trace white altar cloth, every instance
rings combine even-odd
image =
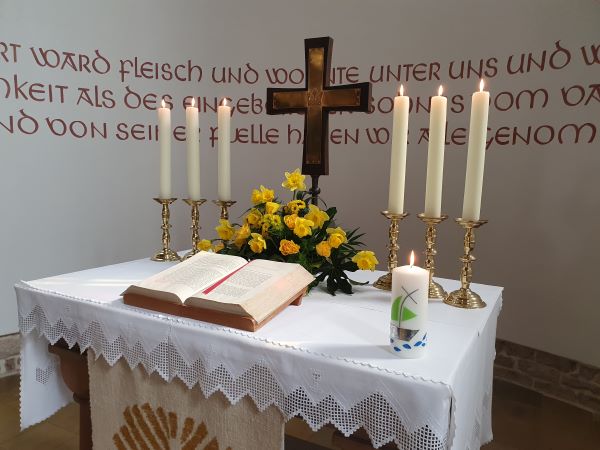
[[[257,332],[252,333],[149,311],[124,305],[120,295],[129,285],[166,268],[168,264],[140,260],[17,284],[19,323],[23,339],[21,379],[21,426],[25,428],[48,417],[70,401],[72,397],[60,378],[56,357],[48,353],[47,345],[62,338],[71,346],[77,343],[82,351],[90,347],[111,364],[124,357],[131,367],[141,364],[149,374],[156,370],[167,382],[178,376],[189,388],[200,388],[206,397],[221,390],[232,404],[248,394],[261,410],[274,403],[288,419],[298,414],[315,430],[330,422],[347,436],[362,426],[369,434],[375,448],[393,440],[403,449],[477,449],[491,438],[491,394],[496,322],[501,306],[502,288],[483,285],[473,285],[489,306],[479,310],[464,310],[450,307],[438,301],[430,303],[428,349],[425,357],[413,360],[399,359],[388,349],[390,294],[368,286],[356,287],[354,295],[331,296],[317,287],[305,298],[301,306],[288,308]],[[374,281],[382,272],[359,272],[352,274],[355,279]],[[458,281],[437,279],[448,291],[458,288]]]

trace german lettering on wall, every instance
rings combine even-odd
[[[233,143],[272,145],[301,143],[303,131],[290,123],[281,125],[265,115],[265,87],[274,85],[289,86],[303,85],[305,81],[304,69],[299,67],[260,67],[249,61],[239,65],[223,67],[206,66],[192,58],[176,61],[149,61],[135,56],[109,57],[101,49],[81,50],[49,48],[37,43],[0,41],[0,99],[13,99],[18,106],[12,111],[3,108],[0,114],[0,133],[30,135],[41,133],[58,138],[134,141],[157,141],[156,122],[134,123],[119,120],[119,110],[155,110],[163,98],[171,108],[183,111],[192,97],[176,97],[166,89],[160,92],[144,90],[144,82],[149,80],[174,85],[187,84],[191,95],[196,92],[210,93],[225,86],[237,85],[236,92],[246,92],[241,96],[231,99],[233,116],[245,117],[232,132]],[[546,74],[578,66],[580,70],[597,71],[600,67],[600,44],[591,42],[567,43],[548,42],[547,48],[541,51],[518,50],[506,57],[489,57],[450,61],[380,62],[367,66],[338,66],[331,69],[330,84],[354,83],[369,80],[374,86],[370,110],[364,127],[330,129],[330,142],[334,145],[389,145],[391,138],[390,130],[380,118],[392,113],[395,91],[401,82],[411,86],[427,84],[433,94],[438,84],[462,82],[462,92],[448,91],[447,145],[460,148],[467,145],[468,130],[465,126],[470,100],[469,90],[474,90],[480,78],[485,78],[491,93],[491,124],[488,130],[488,148],[589,144],[598,141],[598,119],[590,117],[590,121],[574,122],[569,120],[569,109],[596,106],[600,103],[600,83],[585,83],[565,77],[562,86],[550,88],[543,81]],[[196,103],[207,118],[200,129],[200,140],[214,148],[217,140],[216,109],[221,99],[213,95],[197,95]],[[59,115],[39,115],[27,110],[32,103],[57,104],[72,111],[86,110],[81,119],[68,119]],[[411,100],[411,117],[428,116],[430,96],[413,96]],[[82,83],[68,85],[45,81],[51,71],[76,73]],[[410,142],[421,143],[428,141],[428,129],[417,125],[410,128]],[[38,74],[33,78],[21,75],[19,68],[23,62],[32,64]],[[175,123],[172,137],[178,141],[185,141],[185,127]],[[514,121],[513,112],[526,112],[527,120]],[[550,119],[558,116],[564,119],[559,123]],[[89,111],[97,110],[96,119]],[[503,89],[509,83],[513,89]]]

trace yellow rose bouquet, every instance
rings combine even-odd
[[[359,249],[363,244],[358,229],[347,231],[335,224],[336,207],[330,207],[324,210],[315,205],[308,203],[310,196],[306,189],[305,176],[297,169],[293,172],[286,172],[282,186],[292,192],[292,200],[286,203],[280,202],[276,197],[274,191],[261,185],[259,189],[254,189],[251,195],[252,207],[245,213],[242,224],[232,224],[222,219],[216,229],[223,246],[211,248],[221,253],[241,256],[250,259],[266,259],[300,264],[313,274],[316,278],[311,287],[325,281],[329,293],[333,295],[338,290],[351,295],[353,284],[362,284],[350,279],[346,273],[358,270],[373,270],[378,262],[373,252]],[[203,249],[210,248],[210,241],[202,240]]]

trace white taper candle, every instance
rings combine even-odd
[[[230,150],[230,137],[231,107],[227,106],[227,100],[223,99],[222,103],[218,108],[218,199],[222,201],[231,201],[231,183]]]
[[[186,136],[187,158],[187,169],[188,197],[192,200],[200,200],[201,196],[200,175],[200,158],[199,135],[199,116],[198,109],[195,105],[195,100],[193,97],[190,105],[186,107]]]
[[[485,158],[489,103],[489,92],[483,90],[483,79],[480,82],[480,91],[473,94],[472,99],[469,134],[464,196],[462,218],[465,220],[470,220],[475,221],[480,219],[480,212]]]
[[[167,199],[171,198],[171,121],[171,110],[166,107],[164,99],[163,98],[160,109],[158,107],[158,130],[160,153],[160,190],[159,194],[161,199]]]
[[[430,111],[429,141],[427,167],[426,188],[424,214],[428,217],[441,217],[441,210],[443,179],[444,155],[447,105],[447,98],[442,95],[442,86],[440,86],[437,96],[432,97]]]
[[[407,141],[410,98],[404,95],[404,90],[401,84],[399,94],[394,98],[393,121],[393,131],[391,153],[389,189],[388,211],[394,213],[404,213],[404,208],[405,178],[406,170]]]

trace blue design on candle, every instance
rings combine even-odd
[[[406,349],[411,349],[411,346],[408,344],[403,344],[403,347]]]
[[[418,347],[422,345],[422,341],[418,341],[413,345],[416,347]]]
[[[396,352],[400,352],[401,350],[401,349],[395,346],[393,347]]]

